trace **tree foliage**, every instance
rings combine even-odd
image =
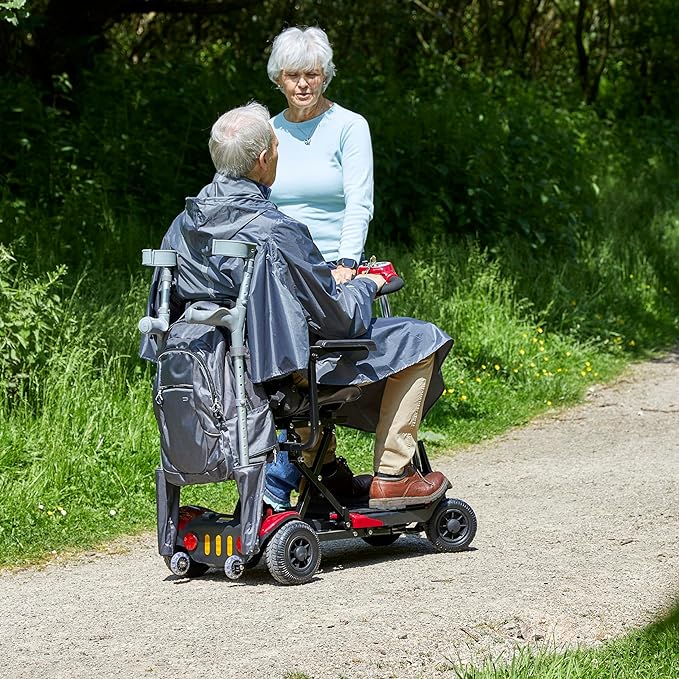
[[[86,0],[35,0],[31,5],[31,15],[12,26],[6,22],[0,23],[0,67],[6,73],[22,72],[49,84],[64,72],[74,82],[83,68],[90,68],[95,55],[113,45],[132,61],[168,57],[190,44],[209,46],[222,42],[229,45],[240,64],[258,67],[269,43],[285,24],[318,24],[324,26],[341,52],[346,68],[369,68],[377,76],[389,77],[397,75],[417,77],[417,62],[443,58],[465,69],[479,69],[489,75],[509,69],[524,78],[546,82],[564,91],[575,90],[586,103],[598,101],[602,84],[608,96],[613,88],[626,93],[625,102],[606,100],[606,106],[618,105],[636,110],[675,113],[674,99],[666,94],[677,89],[679,50],[676,42],[679,26],[674,0],[382,0],[374,3],[360,0],[118,0],[98,4]],[[3,16],[16,22],[23,0],[11,0],[0,3]]]
[[[96,4],[81,0],[35,0],[16,26],[0,21],[0,105],[5,113],[5,143],[0,153],[0,241],[11,243],[28,232],[45,267],[102,260],[112,267],[133,260],[138,247],[153,242],[182,204],[177,197],[191,194],[212,172],[204,143],[211,123],[228,108],[256,98],[277,112],[284,102],[267,79],[265,66],[271,39],[287,24],[319,24],[326,28],[335,47],[338,74],[329,92],[331,98],[365,115],[371,124],[376,166],[376,216],[370,233],[402,241],[437,232],[475,236],[490,246],[507,237],[521,238],[532,248],[557,248],[562,255],[573,256],[584,233],[601,227],[600,194],[605,182],[646,182],[667,186],[657,197],[658,203],[677,195],[670,178],[677,166],[676,127],[679,51],[671,37],[679,33],[679,20],[670,0],[390,0],[366,3],[355,0],[206,0],[119,0]],[[31,224],[49,224],[49,237],[40,237]]]
[[[4,0],[0,2],[0,19],[5,21],[17,27],[20,19],[26,18],[28,16],[28,12],[24,8],[27,0]]]

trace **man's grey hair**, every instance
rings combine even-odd
[[[238,178],[246,176],[253,170],[262,151],[271,149],[273,145],[274,135],[270,122],[270,115],[266,107],[256,102],[252,102],[244,106],[233,109],[223,114],[212,126],[209,144],[209,149],[216,171],[229,178]]]
[[[324,73],[324,92],[336,73],[333,61],[333,51],[325,31],[318,27],[291,27],[283,31],[274,39],[272,50],[267,66],[267,72],[271,81],[277,84],[282,71],[308,71],[319,67]]]

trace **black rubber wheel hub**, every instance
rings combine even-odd
[[[451,509],[443,514],[439,522],[438,531],[440,536],[447,540],[453,540],[465,530],[467,526],[466,518],[459,512],[453,509]]]
[[[439,504],[437,509],[427,523],[425,528],[427,536],[437,550],[447,552],[457,552],[467,549],[476,534],[477,522],[473,509],[464,501],[454,498],[444,498]]]
[[[312,549],[310,543],[304,537],[299,537],[291,542],[289,549],[289,558],[291,565],[298,569],[302,570],[307,567],[311,558]]]

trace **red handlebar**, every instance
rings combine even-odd
[[[369,262],[358,266],[357,271],[357,275],[366,274],[372,274],[381,275],[388,284],[393,278],[398,277],[398,275],[392,263],[387,261],[383,262]]]

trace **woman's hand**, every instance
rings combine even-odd
[[[351,268],[340,265],[333,269],[332,268],[331,273],[337,284],[342,284],[353,279],[356,273],[356,270]]]

